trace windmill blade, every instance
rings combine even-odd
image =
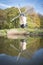
[[[20,14],[21,14],[20,5],[19,3],[19,6],[17,6]]]
[[[22,51],[18,54],[17,61],[18,61],[22,52]]]
[[[10,46],[18,51],[21,51],[15,47],[14,45],[10,44]],[[21,53],[21,52],[18,54],[17,61],[18,61],[20,57]]]
[[[20,50],[18,49],[14,46],[14,45],[10,44],[10,46],[18,51]]]
[[[31,53],[27,50],[23,53],[26,53],[26,55],[31,57]]]
[[[31,8],[27,8],[24,13],[24,14],[28,14],[26,15],[33,13],[34,8],[30,7]]]
[[[19,15],[15,17],[11,20],[11,22],[18,18],[19,18],[20,15]]]
[[[20,15],[21,13],[21,11],[19,7],[18,8]]]
[[[21,55],[23,50],[21,48],[21,50],[18,55],[17,60],[18,61],[20,57],[20,55]]]

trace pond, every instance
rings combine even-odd
[[[9,55],[16,56],[19,54],[20,51],[21,53],[21,56],[25,57],[24,56],[27,58],[29,58],[29,56],[33,54],[34,54],[34,51],[35,53],[38,49],[43,48],[43,37],[39,36],[41,37],[37,36],[30,36],[32,37],[28,36],[14,36],[14,39],[10,39],[2,37],[0,37],[0,53],[4,53]],[[22,48],[20,48],[22,43],[24,44],[25,41],[25,45],[26,49],[25,49],[21,52]],[[26,55],[29,53],[30,55]],[[23,52],[23,53],[22,54],[22,52]],[[26,52],[28,53],[25,53]]]
[[[38,50],[43,48],[43,37],[41,36],[34,36],[24,35],[26,36],[20,35],[22,36],[19,35],[15,36],[11,39],[11,38],[0,37],[0,54],[5,54],[10,56],[17,57],[17,59],[15,60],[20,61],[20,58],[31,59],[33,57],[34,53],[38,51]]]

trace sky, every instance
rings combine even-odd
[[[36,11],[37,12],[41,14],[43,14],[43,0],[0,0],[0,8],[3,9],[12,7],[20,5],[21,6],[29,6],[27,5],[34,7],[34,8]]]

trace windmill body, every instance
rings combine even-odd
[[[20,48],[22,51],[26,50],[26,45],[27,45],[26,41],[22,39],[20,43]]]
[[[20,25],[21,27],[25,27],[27,22],[26,20],[26,16],[24,14],[20,14]]]

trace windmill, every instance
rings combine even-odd
[[[20,27],[22,28],[26,27],[27,21],[27,16],[26,18],[27,11],[29,15],[31,11],[32,13],[31,9],[32,11],[32,7],[27,8],[24,12],[21,12],[20,8],[18,6],[19,14],[19,15],[15,17],[11,20],[11,22],[18,18],[20,18]]]
[[[25,40],[23,40],[20,42],[20,46],[18,47],[22,48],[20,50],[15,47],[14,45],[10,44],[10,46],[19,52],[18,56],[17,57],[17,61],[18,61],[22,53],[23,56],[23,52],[25,54],[26,52],[26,55],[30,56],[31,58],[31,54],[26,50],[26,46],[27,42],[26,44]],[[25,55],[24,55],[24,56],[25,56]]]

